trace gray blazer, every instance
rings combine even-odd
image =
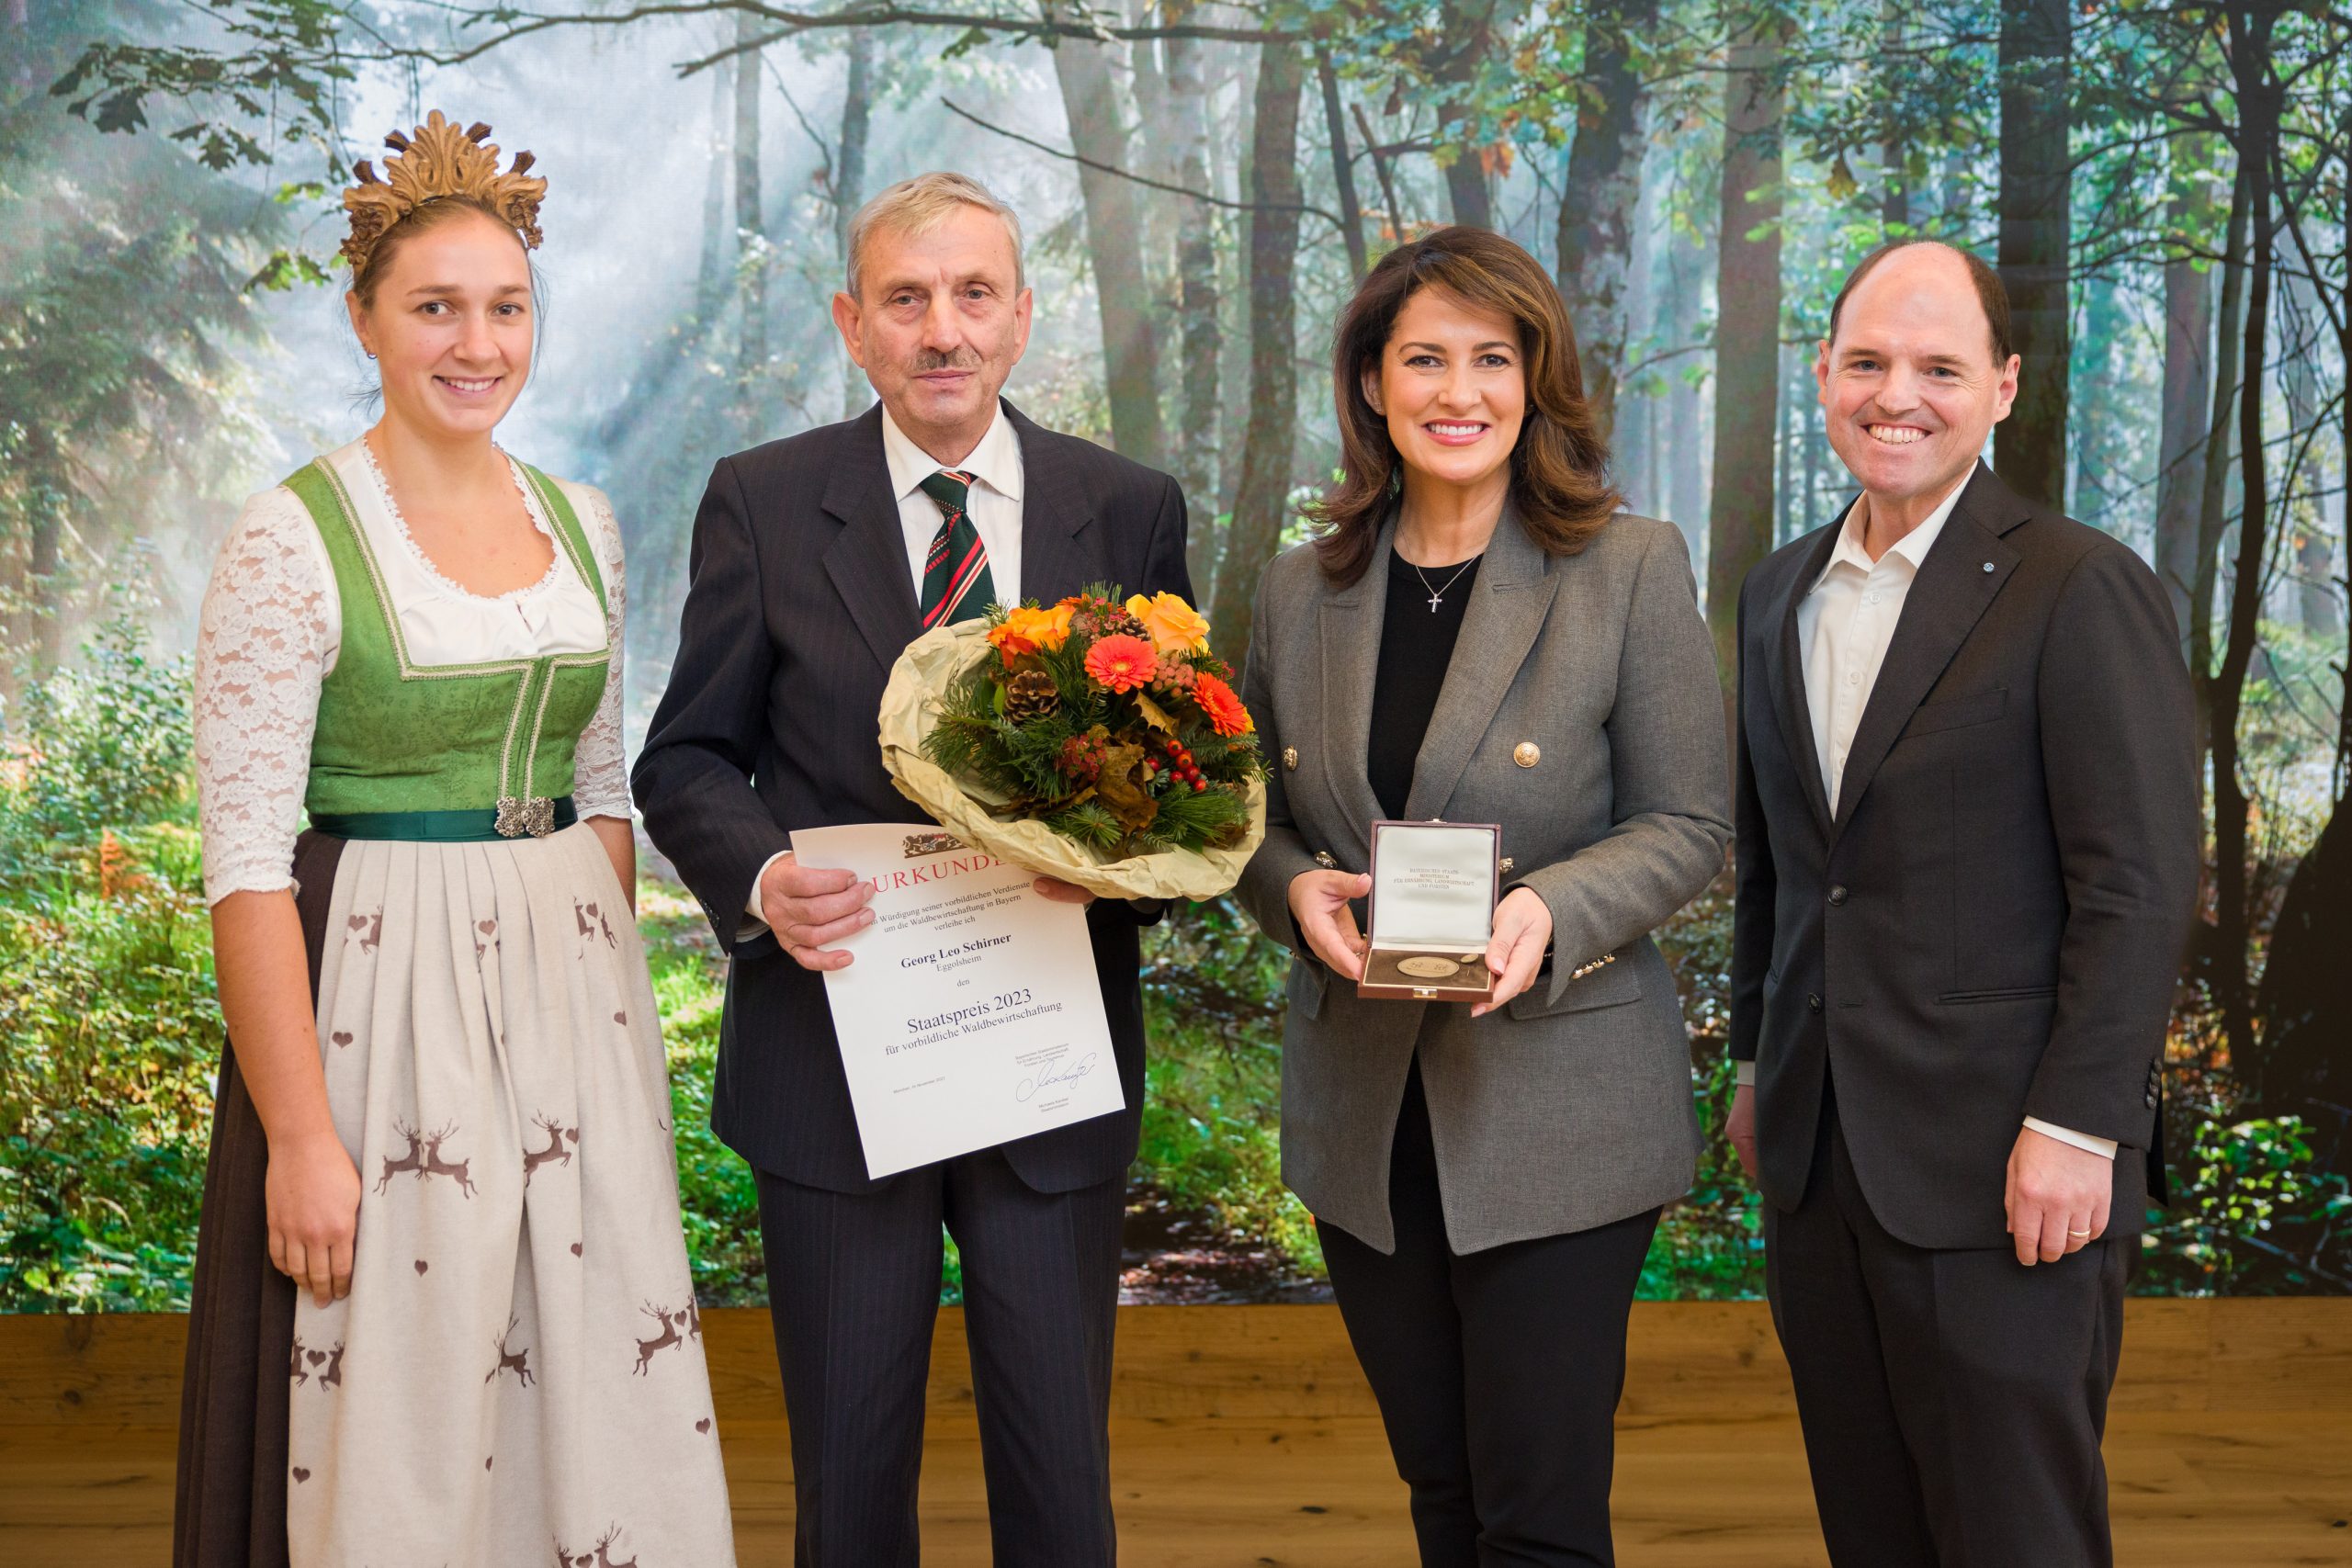
[[[1699,1145],[1686,1030],[1669,969],[1649,935],[1717,874],[1730,834],[1724,711],[1686,548],[1672,525],[1628,514],[1613,518],[1578,556],[1548,558],[1507,513],[1487,550],[1414,773],[1406,816],[1500,824],[1510,883],[1533,889],[1553,913],[1555,960],[1524,995],[1475,1022],[1466,1005],[1361,999],[1302,945],[1287,907],[1288,886],[1326,854],[1343,871],[1366,868],[1370,823],[1382,816],[1365,767],[1393,520],[1359,582],[1335,589],[1306,545],[1273,560],[1261,583],[1244,686],[1271,770],[1267,840],[1246,871],[1237,895],[1271,937],[1292,948],[1281,1108],[1283,1179],[1312,1211],[1384,1252],[1396,1245],[1387,1201],[1389,1150],[1418,1040],[1450,1240],[1457,1253],[1600,1225],[1671,1201],[1688,1190]],[[1541,751],[1531,767],[1514,759],[1526,741]]]

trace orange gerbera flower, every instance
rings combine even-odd
[[[1216,735],[1227,737],[1253,732],[1254,723],[1242,702],[1228,684],[1214,675],[1200,673],[1195,678],[1193,695]]]
[[[1129,692],[1148,683],[1158,672],[1158,658],[1150,645],[1140,638],[1123,634],[1102,637],[1088,652],[1084,664],[1089,675],[1106,689],[1118,693]]]

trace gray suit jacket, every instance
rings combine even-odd
[[[1305,545],[1272,562],[1261,585],[1244,690],[1271,766],[1268,838],[1245,874],[1238,896],[1269,934],[1291,948],[1282,1130],[1284,1179],[1314,1213],[1385,1252],[1395,1247],[1387,1198],[1391,1139],[1418,1040],[1451,1244],[1458,1253],[1603,1224],[1674,1199],[1689,1187],[1698,1146],[1688,1039],[1670,971],[1649,935],[1717,874],[1730,834],[1724,706],[1683,539],[1670,524],[1621,514],[1575,557],[1547,558],[1507,513],[1489,545],[1417,765],[1406,816],[1500,824],[1510,882],[1532,887],[1552,911],[1555,959],[1523,996],[1475,1022],[1466,1005],[1361,999],[1300,945],[1286,900],[1290,883],[1326,852],[1341,870],[1363,871],[1377,806],[1365,769],[1389,559],[1388,529],[1357,584],[1335,589]],[[1513,752],[1532,740],[1541,759],[1521,767]],[[1575,971],[1612,953],[1613,961],[1578,979]]]

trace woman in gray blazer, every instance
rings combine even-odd
[[[1266,931],[1292,948],[1283,1089],[1283,1177],[1316,1215],[1339,1305],[1381,1407],[1426,1564],[1612,1562],[1607,1499],[1628,1311],[1661,1207],[1688,1188],[1699,1143],[1685,1029],[1670,972],[1649,934],[1713,878],[1730,834],[1724,710],[1684,543],[1671,525],[1620,513],[1561,299],[1535,259],[1491,231],[1457,226],[1392,251],[1367,277],[1341,320],[1333,354],[1343,477],[1314,512],[1319,536],[1275,559],[1261,584],[1244,685],[1271,768],[1268,834],[1238,892]],[[1476,1006],[1358,998],[1370,823],[1380,818],[1500,823],[1505,874],[1487,963],[1498,977],[1492,1002]]]

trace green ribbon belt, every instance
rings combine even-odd
[[[496,809],[355,813],[315,813],[310,818],[311,829],[322,834],[350,840],[386,840],[447,843],[509,841],[511,836],[498,832]],[[567,795],[553,800],[553,829],[572,826],[578,819],[572,796]]]

